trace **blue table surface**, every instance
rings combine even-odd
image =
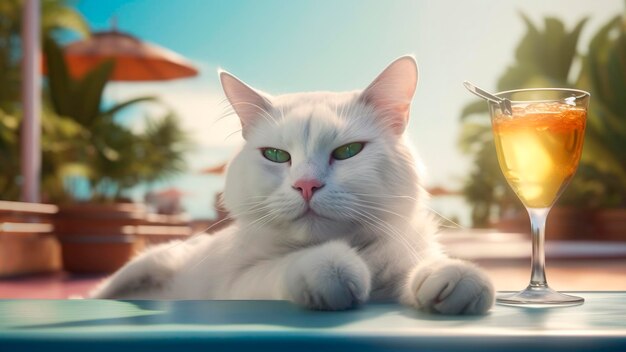
[[[122,350],[142,351],[201,350],[205,351],[226,350],[318,351],[322,350],[361,351],[466,351],[577,350],[626,351],[626,292],[574,292],[587,300],[581,306],[543,309],[496,306],[486,316],[444,316],[422,313],[411,308],[391,303],[370,303],[354,310],[338,312],[307,311],[284,301],[124,301],[102,300],[0,300],[0,351],[57,350],[103,351]]]

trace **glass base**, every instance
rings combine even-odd
[[[547,286],[528,286],[526,289],[513,294],[509,293],[500,295],[496,298],[496,302],[502,305],[528,307],[532,308],[553,307],[559,307],[580,305],[584,303],[584,298],[560,293]]]

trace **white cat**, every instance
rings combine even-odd
[[[271,96],[248,86],[227,72],[220,72],[221,83],[228,99],[241,121],[245,145],[228,166],[223,202],[235,221],[233,225],[212,235],[197,236],[185,241],[159,245],[139,255],[107,280],[92,293],[93,298],[177,299],[285,299],[311,309],[338,310],[351,308],[370,299],[396,300],[430,312],[449,314],[477,314],[486,312],[493,305],[494,291],[489,278],[476,267],[466,262],[449,258],[442,253],[435,237],[437,225],[425,206],[427,196],[419,185],[421,172],[404,135],[418,76],[417,67],[414,57],[404,56],[391,63],[365,90],[341,93],[319,92]]]

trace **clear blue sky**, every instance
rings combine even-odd
[[[545,16],[558,16],[570,26],[584,16],[592,17],[582,37],[580,50],[584,51],[589,36],[606,20],[624,11],[623,0],[507,0],[431,0],[192,0],[82,0],[75,5],[86,17],[94,30],[110,29],[112,17],[117,17],[118,28],[175,51],[197,63],[203,72],[199,78],[171,83],[149,84],[115,84],[110,96],[117,98],[157,92],[181,113],[186,127],[194,132],[201,143],[216,150],[220,143],[231,146],[241,141],[236,137],[224,143],[223,137],[235,128],[237,121],[231,121],[229,125],[215,128],[212,121],[222,113],[219,103],[223,98],[217,80],[216,69],[222,66],[256,87],[274,94],[308,90],[350,90],[365,87],[388,62],[408,52],[416,55],[420,68],[420,82],[413,106],[409,132],[429,171],[428,184],[457,188],[467,173],[469,162],[457,149],[459,130],[458,116],[462,106],[474,99],[461,86],[463,80],[471,80],[487,89],[493,89],[499,76],[512,61],[514,48],[525,31],[519,12],[523,11],[539,24]],[[205,156],[196,165],[213,160]]]
[[[174,1],[168,0],[107,1],[85,0],[78,3],[78,8],[89,20],[94,29],[110,29],[111,17],[117,16],[119,29],[131,32],[144,39],[156,42],[195,60],[225,67],[269,90],[289,91],[311,89],[354,89],[364,84],[379,70],[396,56],[415,51],[420,40],[426,34],[410,30],[422,15],[416,1],[373,1],[353,0],[333,1],[325,0],[307,1],[263,0],[259,1],[193,0]]]

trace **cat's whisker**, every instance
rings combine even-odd
[[[233,220],[233,217],[230,216],[226,216],[226,217],[210,225],[204,229],[189,237],[190,238],[192,238],[196,236],[204,234],[208,234],[209,229],[210,230],[216,226],[221,224],[226,221],[231,220]]]
[[[258,198],[258,200],[253,200],[249,202],[245,202],[237,203],[238,206],[251,206],[259,204],[262,204],[267,201],[270,197],[264,197],[262,198]],[[252,198],[251,196],[250,198]]]
[[[182,244],[199,236],[206,234],[209,230],[222,223],[229,220],[233,220],[235,219],[231,216],[226,216],[226,217],[218,221],[213,223],[205,228],[194,233],[188,236],[183,240],[177,241],[170,241],[167,245],[168,250],[173,249]]]
[[[271,209],[271,205],[265,205],[265,206],[248,209],[244,211],[239,212],[235,212],[234,215],[237,217],[241,217],[245,215],[253,215],[265,212],[269,209]]]
[[[261,220],[264,218],[265,220],[258,222],[254,227],[251,227],[246,230],[251,232],[261,228],[266,225],[277,219],[281,215],[280,212],[276,211],[274,212],[268,213],[268,214],[260,218]]]
[[[226,136],[224,139],[224,141],[229,140],[227,139],[231,137],[234,135],[239,133],[243,131],[243,128],[240,128],[236,130],[235,131],[228,134]],[[271,136],[264,131],[262,131],[261,130],[260,135],[265,137],[270,138]],[[257,133],[259,133],[258,130]]]
[[[226,221],[235,219],[237,217],[241,215],[251,215],[252,213],[248,214],[244,213],[237,213],[233,214],[229,214],[224,218],[216,222],[197,232],[187,237],[185,240],[189,240],[201,235],[206,234],[207,234],[209,230],[210,230],[216,226],[221,224]],[[174,248],[179,245],[185,242],[181,241],[179,242],[172,242],[170,247],[168,248]],[[252,209],[256,205],[260,205],[264,203],[262,202],[258,202],[258,204],[254,204],[250,203]]]
[[[395,216],[402,220],[407,221],[405,222],[410,223],[410,219],[408,216],[400,214],[391,210],[384,208],[380,206],[380,202],[368,200],[361,198],[350,198],[350,200],[344,200],[345,202],[352,203],[359,205],[359,207],[362,207],[387,213]],[[351,195],[355,195],[355,193],[348,193]],[[365,194],[360,194],[363,195]]]
[[[279,212],[275,210],[273,210],[251,222],[245,226],[249,229],[253,227],[252,226],[258,223],[272,215],[279,214]]]
[[[409,199],[414,201],[418,200],[414,197],[406,195],[395,195],[377,194],[359,193],[349,192],[349,194],[360,196],[374,197],[385,198],[404,198]]]
[[[424,236],[422,235],[424,234],[418,231],[414,228],[412,223],[409,218],[407,218],[405,217],[404,219],[407,225],[407,227],[410,227],[411,228],[411,232],[420,236]],[[378,217],[364,210],[364,212],[368,214],[391,227],[394,227],[389,224],[385,220]],[[405,236],[401,236],[406,239],[407,237]]]
[[[248,224],[241,229],[243,231],[249,231],[254,230],[253,225],[261,221],[269,216],[276,213],[273,212],[261,217],[254,221]],[[209,255],[205,255],[207,256],[202,256],[200,260],[195,263],[190,267],[189,266],[189,270],[193,270],[196,267],[200,265],[207,259],[211,256]]]
[[[351,211],[367,224],[374,227],[383,234],[400,243],[408,250],[415,260],[419,260],[421,258],[415,250],[414,244],[410,243],[406,238],[399,233],[392,227],[388,224],[382,220],[366,212],[362,212],[358,210],[351,208],[347,208]]]
[[[230,102],[228,98],[226,97],[225,97],[219,101],[218,104],[219,105],[227,104],[230,105]]]
[[[230,214],[224,218],[210,225],[204,229],[197,232],[187,237],[185,240],[189,240],[201,235],[206,234],[210,230],[216,226],[226,221],[231,220],[243,215],[252,215],[266,210],[270,206],[266,205],[262,207],[258,206],[264,205],[264,201],[260,201],[256,202],[247,203],[250,207],[249,211],[245,212],[237,212]],[[168,248],[174,248],[183,243],[183,240],[178,242],[172,242]],[[255,197],[259,197],[270,198],[265,196],[253,196]]]
[[[271,208],[271,203],[268,203],[263,202],[256,204],[244,205],[242,204],[238,209],[233,211],[238,215],[243,214],[247,214],[252,212],[255,213],[261,210]]]
[[[259,116],[263,117],[266,121],[272,123],[276,126],[278,126],[279,125],[277,121],[267,110],[260,106],[256,104],[249,102],[235,102],[237,103],[232,103],[231,106],[232,106],[234,110],[236,105],[244,105],[251,106],[259,110]]]
[[[234,109],[230,108],[222,113],[222,114],[213,121],[213,126],[217,123],[226,118],[231,116],[236,115],[236,111]]]
[[[393,215],[394,215],[406,221],[409,221],[409,218],[406,216],[384,208],[375,206],[368,204],[363,204],[363,200],[355,200],[354,202],[358,204],[361,207],[367,208],[369,209],[376,210]]]
[[[434,214],[435,214],[442,219],[456,226],[452,227],[454,226],[448,226],[448,228],[454,228],[461,229],[465,229],[465,227],[444,216],[443,215],[432,208],[427,206],[424,207]],[[446,227],[445,225],[441,225],[442,227]]]
[[[401,233],[386,221],[383,219],[363,209],[363,213],[382,223],[386,224],[389,228],[394,230],[394,231],[400,235],[401,235]],[[421,236],[421,234],[413,228],[411,223],[408,218],[404,217],[401,217],[401,219],[405,220],[406,223],[409,228],[410,226],[414,233],[415,233]],[[408,241],[408,239],[404,236],[400,236],[404,239]],[[398,215],[399,217],[399,214],[395,214]]]
[[[256,205],[242,207],[235,209],[232,210],[233,214],[237,216],[241,215],[254,214],[259,212],[269,207],[269,205],[258,204]]]
[[[227,135],[224,139],[224,141],[225,141],[232,136],[242,131],[241,127],[240,129],[237,130]]]
[[[253,198],[269,198],[272,196],[270,195],[259,195],[255,196],[251,195],[252,196],[248,196],[246,197],[250,199]]]
[[[387,224],[381,219],[366,211],[357,210],[357,209],[350,207],[346,207],[346,209],[348,209],[354,213],[360,220],[367,220],[372,222],[380,226],[379,222]],[[397,233],[394,228],[390,228],[391,231],[392,229],[393,235],[398,235],[401,237],[396,240],[402,241],[400,242],[404,242],[405,246],[407,241],[403,241],[402,238],[401,234]]]
[[[226,111],[230,110],[234,111],[234,109],[230,102],[226,99],[224,99],[226,100],[221,102],[217,105],[222,107],[221,108],[221,109]]]

